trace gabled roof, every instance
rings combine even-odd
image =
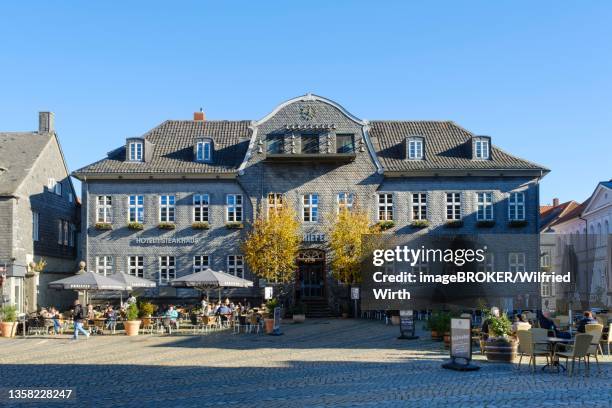
[[[580,204],[575,206],[569,209],[560,217],[557,220],[550,224],[551,227],[557,225],[564,223],[576,218],[580,217],[582,213],[588,204],[591,198],[590,198]]]
[[[106,174],[124,174],[163,173],[188,174],[217,173],[231,173],[236,171],[246,153],[251,132],[249,128],[251,121],[204,121],[182,120],[168,120],[141,136],[153,145],[153,153],[151,161],[139,163],[130,162],[125,160],[125,147],[121,146],[108,154],[106,158],[75,171],[73,175],[77,177]],[[203,163],[194,161],[193,148],[196,139],[203,137],[212,138],[214,147],[213,163]]]
[[[540,206],[540,232],[545,230],[558,220],[574,210],[577,207],[581,204],[572,200],[560,204],[556,206],[550,205],[544,205]]]
[[[55,135],[51,133],[25,132],[0,132],[0,195],[6,196],[15,194],[25,178],[28,176],[37,159]]]
[[[386,171],[435,170],[452,170],[457,169],[472,170],[527,170],[540,171],[545,173],[550,171],[542,166],[512,155],[494,146],[491,146],[491,160],[473,160],[471,150],[471,140],[475,135],[451,121],[371,121],[369,133],[371,137],[379,158]],[[425,140],[425,160],[405,160],[404,141],[407,136],[423,136]]]

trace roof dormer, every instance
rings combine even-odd
[[[194,159],[196,162],[209,163],[213,162],[214,145],[212,139],[207,137],[197,138],[194,147]]]
[[[145,162],[149,161],[152,157],[153,149],[153,145],[147,140],[143,138],[128,138],[126,141],[126,161],[131,162]]]
[[[405,150],[406,148],[405,157],[408,160],[424,160],[425,156],[425,138],[422,136],[416,136],[414,135],[406,137],[405,142]]]
[[[473,136],[471,146],[472,144],[472,160],[491,160],[491,138],[488,136]]]

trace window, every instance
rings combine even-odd
[[[474,149],[475,147],[475,157],[478,159],[489,159],[489,141],[486,139],[476,139]]]
[[[408,155],[409,159],[414,160],[423,160],[423,138],[409,138],[408,141]]]
[[[267,210],[269,215],[271,211],[275,211],[278,213],[283,207],[283,195],[280,193],[269,193],[268,196],[268,205]]]
[[[271,154],[282,154],[284,151],[284,135],[280,134],[271,134],[267,136],[267,152]]]
[[[128,274],[134,276],[142,278],[144,277],[144,256],[128,256]]]
[[[244,263],[242,255],[229,255],[227,258],[227,273],[244,279]]]
[[[511,192],[509,199],[509,220],[525,220],[525,194],[522,192]]]
[[[68,199],[69,203],[73,203],[74,199],[73,193],[71,191],[68,195]]]
[[[193,271],[194,273],[201,272],[209,268],[209,256],[207,255],[197,255],[193,257]]]
[[[353,209],[354,203],[354,193],[342,192],[338,193],[337,200],[338,208],[338,212],[345,210],[351,211]]]
[[[97,215],[96,222],[103,223],[112,223],[112,196],[97,196]]]
[[[161,195],[160,198],[160,222],[171,222],[171,223],[175,222],[175,196],[171,195]]]
[[[194,194],[193,199],[193,222],[209,222],[209,204],[210,202],[208,194]]]
[[[485,273],[490,272],[494,272],[494,254],[490,252],[486,252],[485,254],[485,258],[482,262],[478,262],[477,267],[477,272],[483,272]]]
[[[301,153],[308,154],[314,154],[319,153],[319,135],[315,134],[301,134]]]
[[[412,212],[413,220],[427,220],[427,193],[412,193]]]
[[[461,220],[461,193],[455,192],[453,193],[446,193],[446,216],[447,220]]]
[[[61,220],[58,220],[58,245],[62,245],[63,243],[63,220],[59,219]]]
[[[393,193],[379,193],[378,196],[378,221],[389,221],[393,220]]]
[[[55,192],[55,187],[57,183],[58,182],[54,179],[56,178],[48,178],[47,187],[48,191],[51,192]]]
[[[143,143],[141,142],[130,142],[128,146],[129,148],[129,160],[132,161],[142,161],[143,155]]]
[[[175,256],[159,256],[159,284],[167,283],[171,280],[175,278]]]
[[[64,246],[68,246],[69,242],[69,222],[65,220],[63,220],[61,221],[62,225],[62,229],[63,233],[62,243]]]
[[[554,296],[555,290],[554,291],[555,286],[555,282],[542,282],[541,285],[541,296],[544,297],[550,297]]]
[[[303,222],[318,222],[318,194],[307,194],[302,196],[302,204],[303,202],[302,210]]]
[[[144,195],[130,195],[128,199],[129,217],[129,222],[133,222],[144,223]]]
[[[336,134],[336,143],[337,153],[352,153],[355,151],[354,134]]]
[[[477,195],[477,221],[493,220],[493,213],[492,192],[478,192]]]
[[[101,257],[96,257],[96,272],[102,275],[103,275],[107,276],[112,275],[113,269],[113,257],[111,256],[99,256]]]
[[[228,194],[226,197],[226,222],[242,222],[242,195],[238,194]]]
[[[525,272],[525,253],[520,252],[522,253],[509,253],[509,271],[513,273],[520,272]]]
[[[196,157],[198,161],[211,161],[212,157],[212,142],[210,141],[201,141],[197,143],[196,150]]]
[[[540,264],[540,266],[543,268],[547,268],[551,266],[551,254],[549,250],[546,250],[541,253]]]
[[[59,196],[62,196],[62,186],[61,182],[57,182],[54,187],[54,193]]]
[[[75,247],[76,237],[76,228],[74,224],[70,223],[69,226],[69,235],[68,239],[69,239],[68,245],[71,247]]]
[[[33,241],[38,241],[39,239],[39,213],[34,211],[33,213],[32,211],[32,237]]]

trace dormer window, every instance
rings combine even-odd
[[[306,154],[316,154],[320,153],[319,146],[319,134],[300,134],[301,142],[301,153]]]
[[[407,153],[408,159],[413,160],[423,160],[424,156],[424,141],[422,137],[409,137],[407,141]]]
[[[208,162],[212,161],[212,140],[201,140],[196,143],[196,160],[202,162]]]
[[[490,158],[490,139],[487,137],[479,137],[474,139],[473,146],[473,158],[481,160],[486,160]]]
[[[129,160],[132,161],[143,161],[143,143],[138,141],[134,141],[129,143],[128,148]]]

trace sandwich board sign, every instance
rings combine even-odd
[[[455,318],[451,318],[451,341],[450,352],[451,362],[442,365],[443,368],[451,369],[461,371],[471,371],[478,370],[480,367],[471,364],[472,355],[471,334],[471,319]]]
[[[272,299],[273,295],[273,287],[269,286],[266,286],[264,290],[264,296],[265,300],[267,300]]]
[[[400,310],[400,335],[397,339],[418,339],[418,336],[415,336],[414,314],[414,310]]]
[[[271,334],[270,332],[270,335],[274,335],[276,336],[284,334],[280,331],[281,319],[281,307],[275,307],[274,311],[274,315],[273,330]]]

